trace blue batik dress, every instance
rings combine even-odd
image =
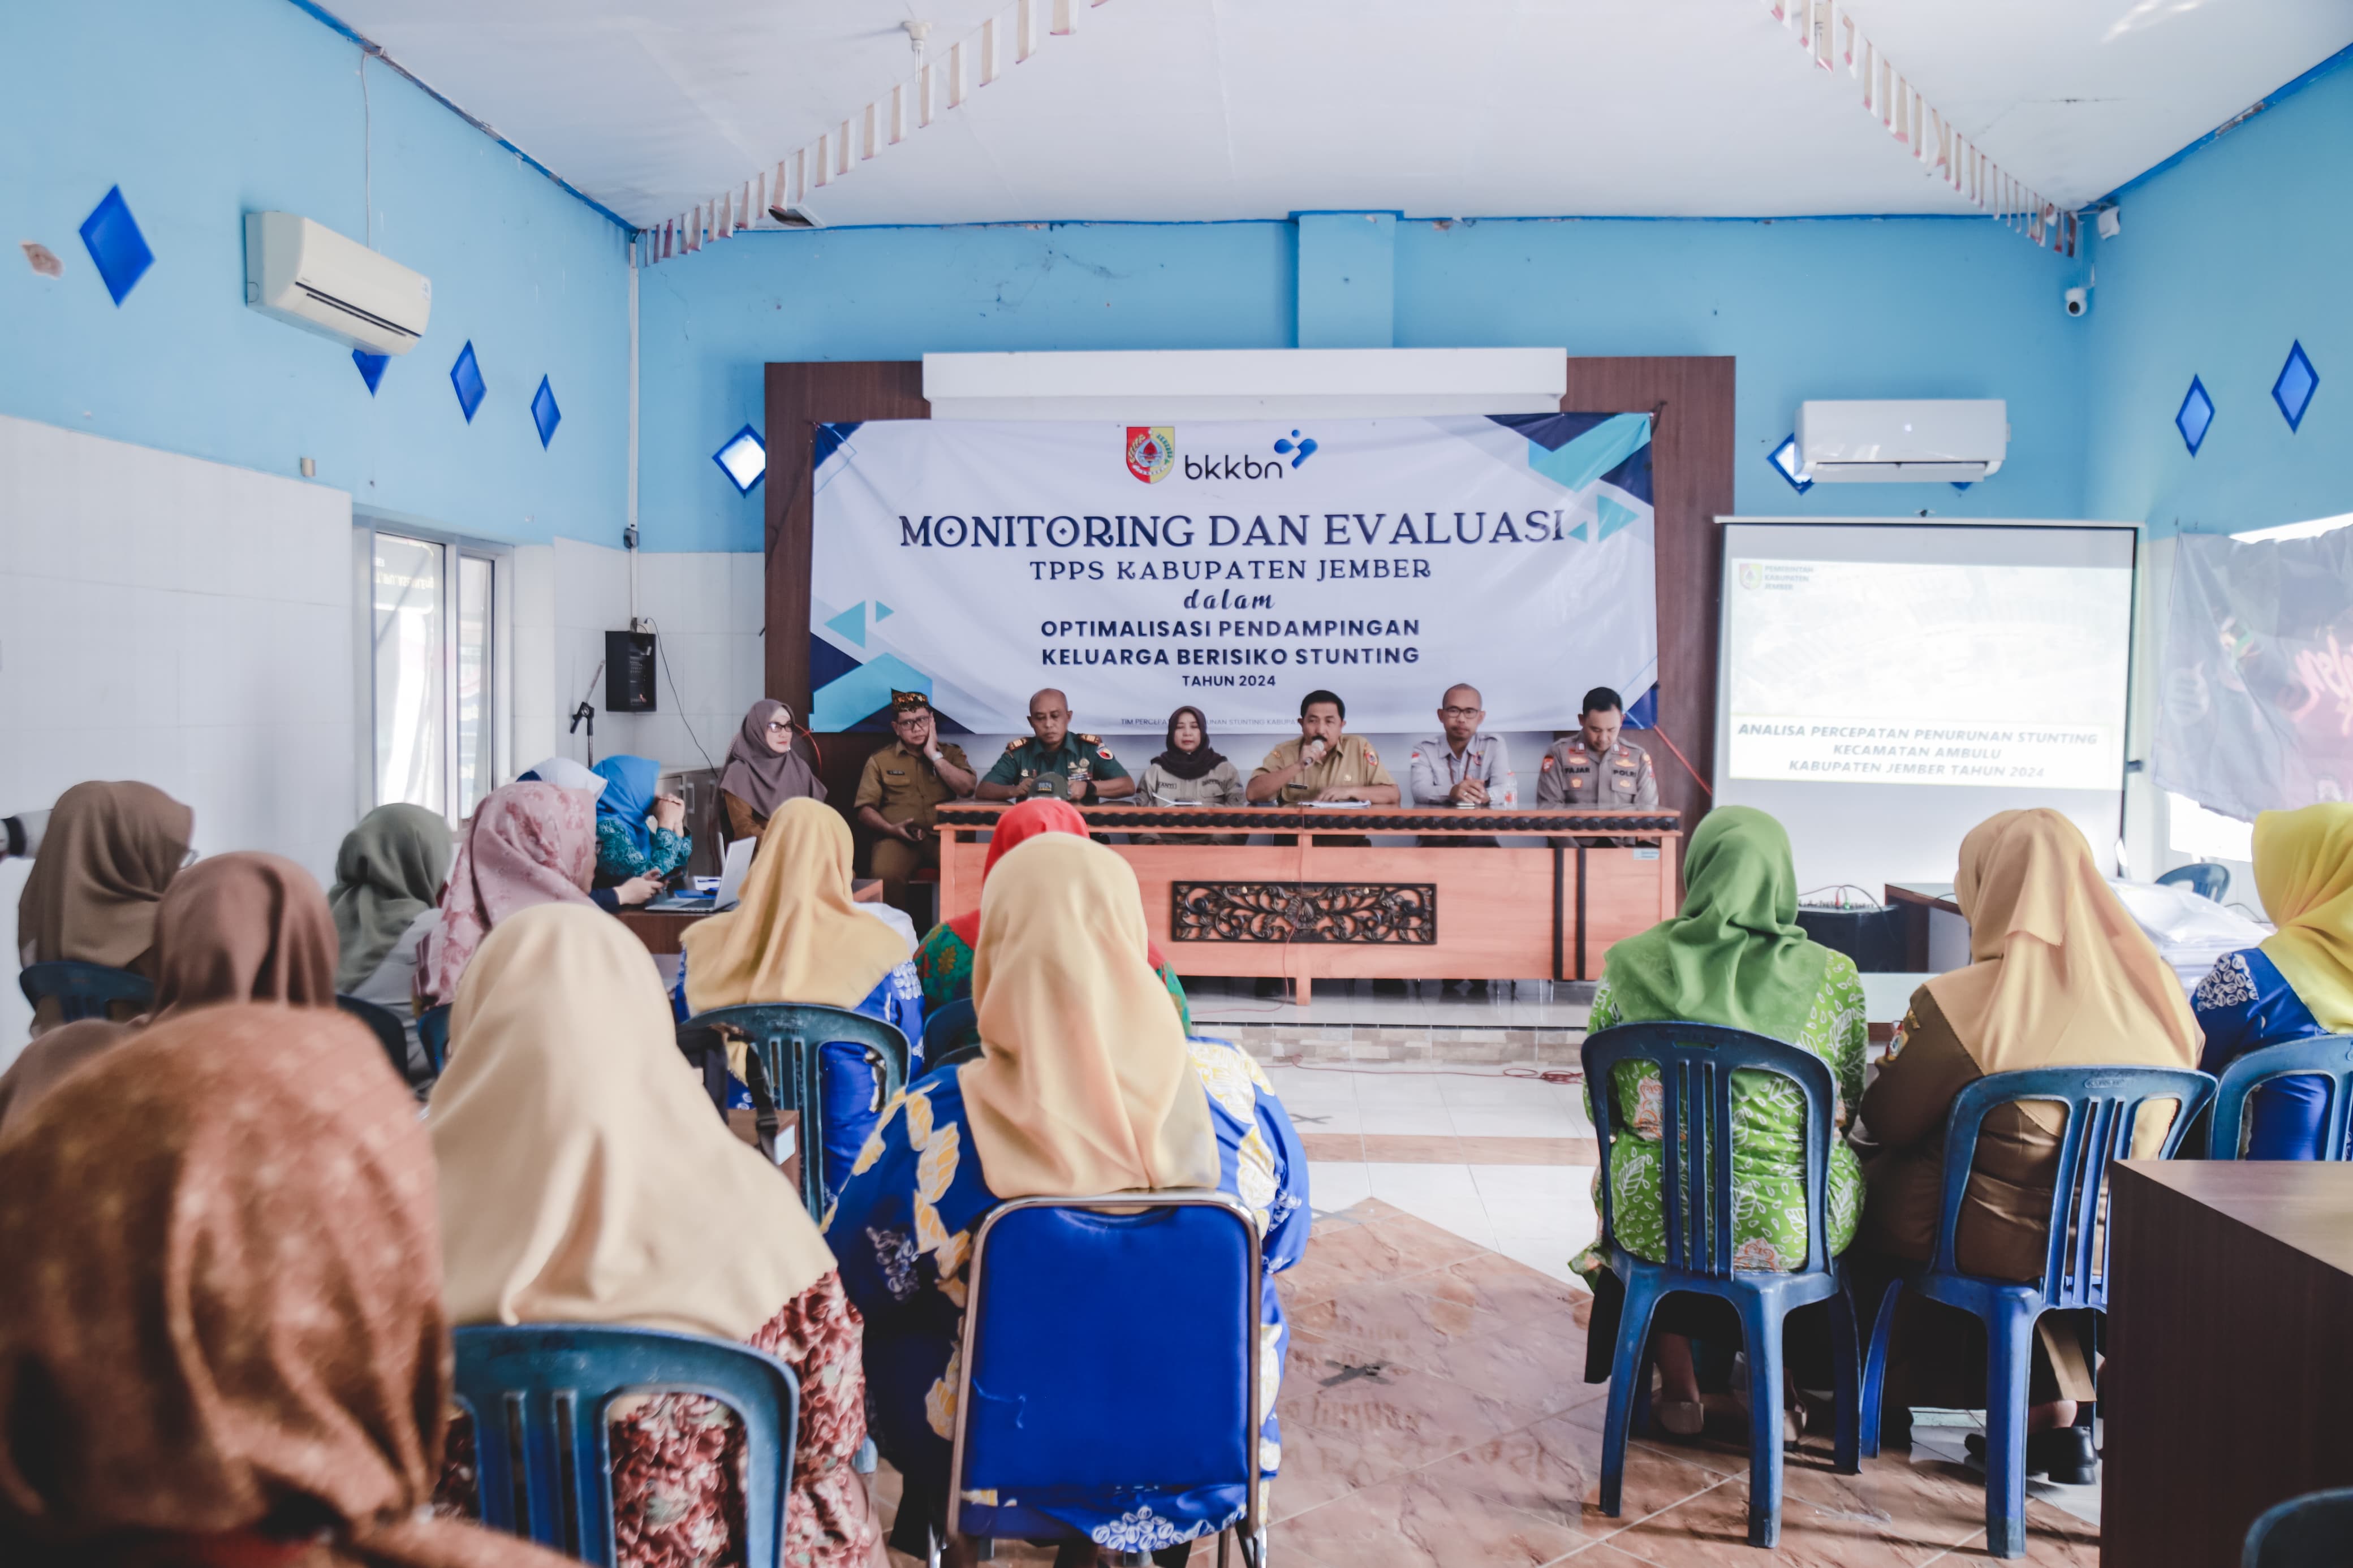
[[[2316,1020],[2268,956],[2258,947],[2225,953],[2195,989],[2191,1004],[2205,1037],[2200,1069],[2217,1076],[2236,1058],[2261,1047],[2333,1033]],[[2255,1091],[2251,1103],[2252,1125],[2244,1158],[2263,1160],[2318,1160],[2326,1130],[2329,1089],[2327,1079],[2303,1075],[2274,1079]]]
[[[920,1080],[885,1111],[874,1137],[861,1151],[825,1227],[846,1288],[863,1315],[871,1427],[879,1446],[905,1479],[909,1501],[927,1499],[934,1519],[943,1514],[955,1417],[967,1263],[974,1237],[998,1197],[987,1187],[971,1136],[955,1068]],[[1292,1123],[1261,1069],[1244,1052],[1224,1042],[1195,1038],[1187,1044],[1208,1100],[1219,1152],[1219,1189],[1240,1199],[1258,1219],[1262,1252],[1261,1433],[1261,1505],[1280,1462],[1280,1430],[1274,1413],[1288,1334],[1272,1278],[1303,1257],[1311,1229],[1307,1159]],[[1019,1505],[1051,1515],[1110,1551],[1155,1551],[1217,1532],[1237,1522],[1243,1513],[1243,1488],[1229,1485],[1186,1492],[1124,1493],[1115,1498],[1024,1497]],[[985,1510],[1000,1505],[995,1494],[975,1492],[965,1501]],[[1149,1334],[1148,1306],[1138,1305],[1137,1331]]]

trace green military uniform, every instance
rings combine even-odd
[[[956,797],[927,756],[894,738],[890,745],[871,755],[865,763],[853,803],[853,809],[872,806],[892,825],[913,821],[927,829],[934,826],[935,806]],[[871,868],[884,883],[885,900],[896,904],[902,900],[906,883],[919,866],[939,867],[940,853],[935,835],[913,845],[886,836],[875,838]],[[936,742],[943,756],[959,770],[971,771],[963,751],[954,744]]]
[[[1327,788],[1360,788],[1372,785],[1394,785],[1395,782],[1370,744],[1360,735],[1345,731],[1319,762],[1282,786],[1277,795],[1278,804],[1290,805],[1312,799]],[[1286,769],[1296,763],[1305,738],[1296,736],[1279,744],[1270,752],[1253,774],[1254,778]]]
[[[1132,776],[1097,735],[1069,732],[1060,746],[1050,751],[1034,738],[1011,742],[980,783],[1019,786],[1025,795],[1033,792],[1035,780],[1041,774],[1057,774],[1070,781],[1123,779]]]

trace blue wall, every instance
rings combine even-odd
[[[2342,56],[2325,75],[2179,163],[2119,191],[2121,232],[2091,253],[2096,274],[2085,396],[2089,430],[2086,490],[2095,515],[2147,520],[2158,532],[2239,531],[2353,512],[2353,71]],[[2269,394],[2294,342],[2301,341],[2321,381],[2299,430],[2292,432]],[[2194,458],[2171,423],[2195,374],[2217,406],[2213,426]]]
[[[318,479],[371,504],[495,540],[542,541],[558,533],[617,544],[624,516],[627,374],[627,240],[618,227],[379,62],[369,64],[375,248],[431,278],[436,300],[425,341],[390,365],[372,399],[345,349],[244,307],[242,215],[248,210],[290,210],[364,239],[366,158],[359,47],[284,0],[73,0],[73,4],[0,6],[0,210],[9,220],[0,294],[0,412],[269,472],[294,475],[302,456],[316,459]],[[119,309],[110,299],[76,230],[93,207],[118,184],[157,259]],[[469,426],[447,374],[470,338],[490,384],[487,399]],[[545,374],[564,414],[550,449],[543,451],[527,406]],[[14,247],[19,238],[42,242],[65,261],[62,279],[38,277]]]
[[[1394,342],[1400,346],[1563,345],[1579,354],[1731,354],[1739,357],[1737,503],[1742,511],[1783,514],[2083,515],[2084,323],[2066,320],[2060,300],[2076,269],[1988,222],[1941,219],[1808,221],[1415,220],[1395,226]],[[1056,225],[766,233],[743,236],[647,271],[642,281],[644,477],[641,509],[649,549],[758,549],[761,497],[739,497],[708,456],[739,426],[761,423],[763,363],[772,360],[910,359],[935,351],[1293,346],[1300,308],[1296,231],[1290,222],[1218,225]],[[2014,433],[2003,472],[1964,495],[1944,485],[1819,486],[1800,498],[1766,463],[1806,397],[2006,397]]]

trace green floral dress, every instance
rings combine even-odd
[[[1808,1247],[1803,1173],[1804,1100],[1792,1084],[1776,1075],[1741,1070],[1733,1079],[1734,1262],[1736,1268],[1790,1272],[1803,1267]],[[1853,1241],[1863,1190],[1859,1162],[1841,1135],[1862,1096],[1867,1029],[1864,996],[1856,968],[1848,956],[1833,953],[1796,1044],[1831,1065],[1837,1093],[1826,1202],[1831,1255],[1841,1253]],[[1662,1081],[1656,1066],[1626,1062],[1616,1069],[1613,1142],[1594,1179],[1598,1212],[1600,1180],[1609,1178],[1618,1240],[1632,1256],[1663,1261],[1666,1249],[1662,1198]],[[1622,1022],[1606,973],[1595,994],[1588,1030],[1599,1031]],[[1588,1280],[1609,1267],[1605,1238],[1598,1237],[1570,1265]]]

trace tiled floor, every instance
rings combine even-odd
[[[1257,996],[1252,981],[1198,977],[1185,980],[1188,1004],[1196,1021],[1208,1023],[1423,1024],[1459,1027],[1583,1027],[1588,1012],[1592,985],[1536,980],[1491,982],[1483,996],[1459,991],[1445,994],[1437,981],[1414,983],[1404,995],[1375,994],[1371,981],[1317,981],[1310,1003],[1303,1006],[1284,999]]]

